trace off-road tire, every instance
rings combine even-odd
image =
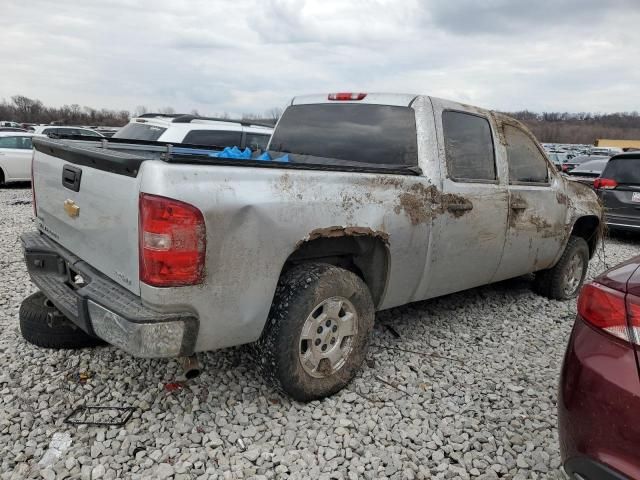
[[[73,349],[96,346],[104,343],[103,341],[87,334],[60,313],[46,297],[42,292],[37,292],[23,299],[19,312],[20,330],[25,340],[39,347],[55,349]]]
[[[365,359],[374,322],[375,310],[368,287],[361,278],[352,272],[329,264],[317,263],[310,263],[294,267],[282,275],[279,281],[266,325],[260,339],[250,347],[251,353],[263,377],[278,389],[296,400],[305,402],[327,397],[341,390],[353,379]],[[342,367],[335,372],[323,378],[315,378],[304,370],[300,358],[300,334],[307,318],[320,302],[335,296],[340,296],[349,300],[357,312],[357,329],[352,338],[351,350]]]
[[[576,297],[580,290],[587,272],[589,259],[589,248],[587,243],[582,237],[571,236],[561,257],[554,267],[541,271],[535,273],[534,289],[537,293],[550,299],[565,300]],[[568,295],[565,291],[565,276],[571,260],[575,254],[582,256],[583,262],[583,269],[581,279],[578,288],[573,292]]]

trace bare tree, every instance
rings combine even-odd
[[[147,113],[148,113],[148,109],[146,106],[142,105],[138,105],[135,109],[134,112],[134,116],[137,117],[138,117]]]
[[[274,108],[269,109],[265,114],[266,117],[272,120],[274,124],[278,121],[281,116],[283,112],[282,108],[278,107],[274,107]]]

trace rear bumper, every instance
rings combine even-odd
[[[68,318],[84,331],[139,357],[171,357],[192,355],[194,349],[199,325],[196,317],[189,312],[166,313],[150,309],[142,303],[141,299],[118,284],[106,277],[79,258],[39,232],[29,232],[21,236],[28,272],[33,282],[54,304]]]
[[[562,369],[558,395],[558,413],[560,448],[565,469],[574,479],[640,479],[640,457],[637,453],[637,446],[640,441],[640,424],[637,420],[637,413],[640,409],[640,383],[634,349],[630,346],[590,327],[579,316],[575,323],[567,349]]]

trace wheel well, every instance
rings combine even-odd
[[[600,234],[601,223],[597,216],[584,216],[577,219],[572,228],[571,235],[583,238],[587,243],[589,247],[589,252],[590,258],[594,256]]]
[[[331,264],[352,271],[362,278],[369,288],[374,304],[378,306],[383,296],[386,287],[389,259],[388,247],[382,238],[370,235],[350,235],[345,231],[343,236],[322,237],[302,242],[288,258],[283,269],[283,272],[296,265],[313,261],[318,261]]]
[[[3,184],[5,180],[5,176],[4,171],[0,166],[0,184]]]

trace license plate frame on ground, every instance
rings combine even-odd
[[[104,426],[122,426],[127,423],[135,411],[135,407],[120,407],[98,406],[80,406],[73,410],[64,420],[65,423],[79,425]]]

